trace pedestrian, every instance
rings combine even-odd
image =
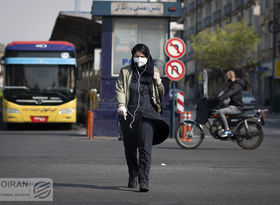
[[[136,44],[131,51],[132,56],[131,65],[121,68],[119,76],[116,83],[116,89],[115,89],[118,112],[121,118],[120,122],[123,134],[125,154],[129,174],[128,187],[133,188],[137,187],[137,177],[138,179],[140,193],[149,191],[149,176],[151,164],[152,145],[160,144],[169,136],[169,125],[163,120],[161,115],[162,111],[162,103],[161,101],[164,94],[164,86],[160,77],[159,70],[154,66],[152,57],[149,48],[143,44]],[[139,154],[139,158],[137,158],[137,149]]]
[[[220,102],[221,103],[227,99],[229,98],[229,102],[228,106],[218,110],[217,111],[223,123],[224,127],[224,131],[220,134],[222,138],[223,137],[227,137],[232,136],[232,133],[229,127],[227,120],[226,115],[240,114],[243,110],[242,94],[242,90],[243,90],[245,86],[245,82],[242,80],[238,78],[236,78],[236,75],[234,71],[229,71],[225,74],[225,78],[228,84],[226,89],[225,89],[223,94],[220,96],[218,98]]]

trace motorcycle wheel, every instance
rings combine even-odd
[[[175,139],[179,146],[180,146],[185,149],[194,149],[198,147],[202,142],[204,137],[204,133],[200,126],[199,126],[192,121],[186,121],[186,124],[182,123],[177,127],[175,134]]]
[[[246,130],[245,123],[242,123],[237,129],[235,133],[237,144],[244,149],[255,149],[260,146],[263,140],[263,132],[261,127],[258,123],[250,121],[248,121],[248,132],[246,132]]]

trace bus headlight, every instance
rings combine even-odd
[[[75,108],[66,108],[68,109],[63,109],[58,112],[60,114],[71,114],[75,112]]]
[[[13,114],[20,114],[20,111],[16,109],[10,108],[6,108],[6,113]]]

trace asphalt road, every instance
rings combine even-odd
[[[84,134],[85,130],[78,129],[70,131],[60,130],[30,130],[0,131],[0,178],[12,177],[21,178],[51,178],[54,183],[54,202],[0,202],[0,204],[123,204],[153,204],[157,205],[168,204],[224,204],[253,205],[270,204],[280,204],[280,138],[279,119],[269,119],[266,127],[264,127],[265,138],[263,143],[258,149],[249,151],[241,149],[238,145],[232,142],[224,142],[208,137],[197,150],[185,150],[179,147],[173,139],[169,139],[162,144],[153,147],[152,167],[150,177],[150,186],[151,190],[147,193],[141,193],[136,189],[126,188],[128,175],[124,155],[123,144],[115,138],[109,137],[97,137],[90,142]]]

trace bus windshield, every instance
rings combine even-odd
[[[14,90],[19,90],[23,89],[25,90],[45,92],[52,91],[61,91],[73,93],[74,91],[75,83],[74,76],[74,72],[75,66],[71,65],[11,65],[6,65],[5,70],[5,89]]]

